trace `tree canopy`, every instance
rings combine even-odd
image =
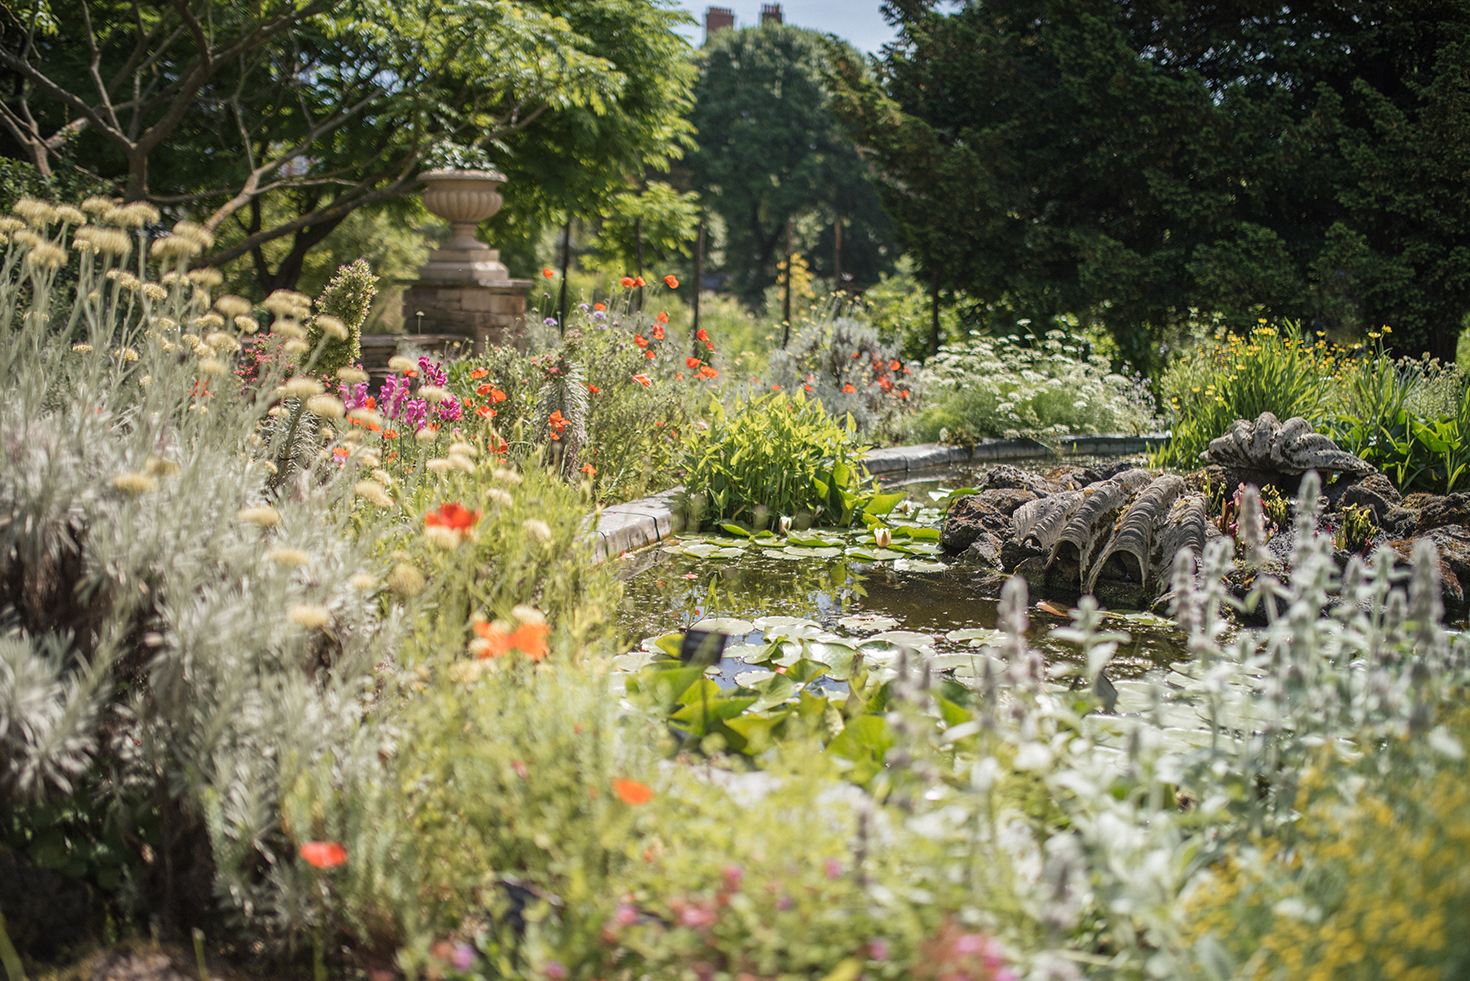
[[[946,15],[930,0],[889,0],[884,7],[900,37],[873,66],[834,54],[835,110],[879,168],[883,198],[902,244],[942,283],[1024,318],[1074,314],[1109,327],[1131,361],[1153,363],[1161,336],[1199,314],[1218,315],[1231,325],[1253,324],[1260,318],[1293,318],[1343,337],[1386,323],[1400,349],[1451,358],[1470,299],[1470,11],[1467,0],[1421,0],[1391,5],[1357,2],[1191,4],[1172,0],[1019,0],[972,2]]]
[[[200,219],[219,236],[211,265],[251,256],[262,289],[294,285],[307,252],[356,209],[393,200],[414,187],[425,154],[444,141],[485,149],[514,182],[507,222],[531,220],[555,208],[596,200],[634,168],[663,165],[679,151],[689,81],[688,46],[672,30],[686,16],[645,0],[468,0],[385,4],[380,0],[36,0],[4,8],[0,60],[10,79],[0,100],[0,124],[43,175],[63,163],[89,171],[132,199],[146,199]],[[272,265],[263,246],[283,238],[292,246]]]
[[[790,26],[769,24],[754,28],[714,33],[700,52],[692,120],[700,146],[687,160],[693,184],[710,208],[722,218],[727,235],[725,257],[737,291],[753,299],[775,280],[777,262],[783,257],[787,222],[807,216],[818,216],[805,241],[818,274],[832,276],[833,224],[840,216],[846,223],[841,265],[859,281],[872,282],[894,261],[890,227],[868,177],[867,168],[829,110],[829,43],[818,33]]]

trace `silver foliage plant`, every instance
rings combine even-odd
[[[349,739],[370,698],[374,666],[384,661],[398,631],[396,616],[382,614],[372,587],[381,572],[370,557],[374,511],[366,513],[367,535],[348,532],[354,510],[352,477],[330,454],[273,491],[283,436],[260,424],[271,416],[299,415],[318,385],[303,376],[289,389],[285,365],[269,366],[250,397],[234,373],[242,342],[255,327],[243,299],[209,296],[218,274],[186,268],[208,233],[184,222],[142,248],[159,217],[151,208],[91,199],[80,209],[22,201],[16,219],[0,219],[5,242],[0,275],[0,463],[0,807],[21,807],[60,795],[76,795],[98,807],[158,807],[165,876],[199,875],[198,845],[212,850],[213,882],[167,884],[176,904],[208,898],[209,889],[267,934],[286,935],[301,888],[280,827],[280,797],[304,762]],[[77,258],[75,290],[57,285],[58,271]]]
[[[1431,543],[1419,542],[1407,572],[1383,549],[1368,561],[1354,557],[1339,575],[1330,535],[1317,532],[1321,482],[1309,472],[1296,503],[1296,543],[1289,584],[1260,574],[1244,602],[1233,598],[1224,581],[1236,558],[1232,540],[1216,540],[1200,555],[1182,553],[1176,562],[1173,611],[1191,657],[1141,681],[1121,682],[1116,712],[1103,712],[1095,691],[1124,634],[1106,629],[1108,621],[1089,596],[1082,599],[1071,626],[1055,633],[1081,650],[1078,662],[1045,665],[1027,642],[1027,585],[1017,577],[1004,587],[999,616],[1000,638],[977,655],[974,686],[981,695],[969,721],[928,729],[929,737],[902,737],[889,765],[920,759],[913,738],[962,749],[951,757],[956,773],[946,786],[908,766],[923,794],[913,795],[911,828],[946,845],[957,864],[928,871],[937,890],[967,865],[984,867],[991,887],[1006,882],[1026,916],[1010,935],[1037,977],[1072,978],[1102,970],[1102,976],[1230,978],[1239,968],[1210,934],[1195,938],[1184,900],[1206,881],[1210,864],[1256,834],[1270,834],[1296,819],[1297,776],[1326,750],[1347,759],[1387,738],[1414,739],[1454,759],[1465,751],[1435,718],[1470,681],[1470,642],[1447,633],[1441,621],[1439,559]],[[1049,821],[1030,818],[1015,803],[1027,781],[1038,781],[1058,811]],[[1239,627],[1228,615],[1235,605],[1264,610],[1265,627]],[[906,704],[927,701],[899,684],[889,719],[901,722]],[[977,923],[994,916],[996,898],[973,893]],[[1056,682],[1080,675],[1071,689]]]

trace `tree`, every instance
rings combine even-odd
[[[1069,313],[1109,326],[1128,358],[1144,368],[1156,362],[1159,338],[1200,311],[1218,313],[1232,326],[1288,316],[1343,335],[1387,322],[1401,348],[1449,357],[1470,302],[1470,203],[1463,191],[1470,149],[1460,136],[1470,131],[1470,2],[1449,0],[1395,4],[1308,2],[1287,7],[1248,1],[1213,4],[1040,0],[970,4],[947,16],[927,0],[892,0],[884,8],[901,33],[874,72],[852,58],[836,60],[836,111],[878,167],[884,201],[901,241],[942,284],[1037,320]]]
[[[738,292],[753,300],[775,279],[776,263],[783,258],[788,224],[815,214],[821,238],[811,235],[817,272],[832,275],[833,222],[846,219],[842,267],[868,283],[893,262],[891,233],[861,159],[831,115],[826,80],[830,45],[821,35],[794,27],[770,24],[758,28],[722,31],[711,37],[701,52],[693,118],[700,146],[687,161],[692,182],[727,228],[725,255]]]
[[[13,75],[0,117],[18,145],[44,170],[63,153],[116,184],[128,199],[146,199],[198,217],[220,237],[206,263],[218,265],[249,256],[262,290],[294,285],[308,253],[354,210],[390,201],[414,187],[424,154],[444,141],[491,148],[498,157],[554,155],[558,116],[607,120],[619,134],[596,173],[627,168],[630,145],[656,158],[680,125],[653,118],[653,103],[677,116],[678,76],[650,85],[647,75],[670,60],[618,64],[605,55],[614,26],[604,13],[623,15],[622,36],[637,36],[645,54],[653,38],[674,39],[671,28],[680,15],[656,9],[648,0],[575,0],[569,3],[470,0],[450,5],[424,0],[405,6],[374,0],[56,0],[47,8],[36,0],[26,16],[8,9],[0,61]],[[285,237],[292,246],[272,267],[262,246]],[[577,25],[604,29],[603,35],[581,33]]]

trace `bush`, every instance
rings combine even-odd
[[[944,440],[967,445],[983,438],[1028,436],[1044,439],[1087,433],[1139,434],[1154,431],[1158,427],[1153,400],[1142,380],[1115,373],[1109,361],[1098,355],[1084,356],[1082,343],[1060,331],[1050,331],[1038,345],[1024,348],[1017,337],[989,338],[975,334],[963,345],[945,345],[920,374],[928,406],[910,422],[910,434],[921,440]]]
[[[773,390],[800,391],[824,405],[835,419],[852,418],[858,431],[865,434],[896,433],[902,415],[917,399],[918,386],[910,367],[900,361],[893,346],[880,342],[878,331],[860,320],[842,314],[839,304],[831,304],[807,319],[795,332],[786,348],[773,351],[769,357],[768,380]]]
[[[706,522],[743,521],[759,529],[777,517],[800,518],[807,523],[825,514],[831,519],[836,517],[816,481],[824,474],[842,473],[842,485],[855,485],[868,475],[860,460],[867,448],[856,444],[851,419],[847,428],[837,425],[818,401],[808,401],[803,393],[779,393],[737,401],[729,413],[718,403],[712,401],[710,430],[696,434],[685,454],[686,492],[694,512]]]

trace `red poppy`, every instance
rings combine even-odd
[[[848,394],[855,393],[856,389],[852,383],[848,383],[844,385],[842,391]]]
[[[493,388],[489,394],[492,403],[499,403],[507,400],[507,396],[505,392]]]
[[[375,423],[368,423],[367,427],[371,432],[378,433],[382,433],[382,428],[379,424]]]
[[[345,447],[338,447],[333,449],[333,454],[341,458],[345,458],[350,455],[350,450]]]
[[[653,330],[653,335],[654,339],[661,340],[665,338],[665,332],[662,324],[655,323]]]
[[[424,519],[426,526],[436,527],[445,527],[458,532],[466,531],[479,521],[483,513],[479,508],[472,512],[457,502],[444,503],[435,511],[427,512]]]
[[[494,385],[488,384],[483,384],[477,387],[476,394],[483,396],[490,394],[490,392],[494,390]]]
[[[548,278],[553,278],[555,274],[553,270],[549,267],[545,267],[542,271],[543,277]]]
[[[782,386],[778,384],[772,384],[771,388],[776,391],[780,391],[782,388]]]
[[[595,311],[606,311],[606,306],[602,303],[594,303],[593,307]]]
[[[591,475],[595,475],[597,469],[591,464],[589,463],[580,468],[581,472]]]
[[[475,409],[476,413],[482,418],[486,418],[487,419],[496,417],[498,413],[493,409],[483,404]]]
[[[700,377],[705,378],[714,378],[719,376],[719,371],[711,366],[705,366],[700,369]]]
[[[708,342],[709,338],[706,330],[702,328],[697,331],[695,335],[697,340],[704,342]]]
[[[676,372],[676,377],[675,375],[677,381],[684,381],[684,376],[682,372]]]
[[[635,286],[639,287],[643,287],[646,285],[645,281],[641,275],[635,278],[633,282]]]
[[[643,337],[641,335],[635,334],[634,339],[636,344],[641,348],[646,348],[649,342]]]
[[[490,451],[494,454],[505,454],[508,450],[508,443],[501,437],[497,435],[492,435],[488,445]]]
[[[549,425],[558,435],[565,428],[569,420],[565,419],[559,409],[553,411],[548,420]]]
[[[669,321],[668,313],[664,312],[659,312],[654,318],[656,322],[663,324],[667,324]]]
[[[384,433],[384,437],[390,440],[398,438],[399,435],[398,432],[391,429]]]
[[[651,386],[651,380],[644,374],[639,373],[632,376],[632,380],[646,387]]]
[[[656,420],[653,424],[657,427],[663,427],[664,423],[661,421]]]
[[[633,277],[624,276],[620,280],[620,285],[626,288],[631,288],[635,285],[635,281]]]
[[[479,645],[476,653],[476,657],[483,660],[503,656],[511,650],[511,635],[496,628],[491,624],[483,622],[473,623],[472,630],[487,643]]]
[[[410,378],[418,378],[418,373],[417,369],[410,368],[404,371],[404,376]]]
[[[587,387],[590,393],[597,394],[601,392],[601,389],[588,383]]]
[[[679,280],[672,274],[670,274],[665,276],[663,280],[667,288],[672,289],[677,289],[679,285]]]
[[[654,791],[648,786],[638,781],[624,778],[614,778],[611,783],[613,790],[619,798],[628,804],[636,806],[644,804],[653,799]]]
[[[897,360],[893,360],[889,366],[890,370],[899,370],[901,366],[900,362]]]
[[[688,357],[685,362],[687,367],[692,370],[697,369],[702,365],[702,360],[694,357]]]
[[[805,392],[813,392],[813,386],[809,384],[805,384],[803,387]]]
[[[714,346],[711,342],[706,342],[706,347],[708,351],[714,351]]]
[[[299,846],[299,855],[309,864],[320,869],[327,869],[336,867],[346,864],[348,856],[345,848],[342,844],[335,842],[309,841]]]
[[[488,369],[482,367],[473,370],[469,373],[469,377],[473,380],[477,380],[485,377],[489,374]]]
[[[365,401],[364,406],[371,410],[376,410],[376,399],[372,396],[368,396]]]
[[[900,394],[903,399],[908,399],[910,396],[910,391],[907,389],[903,389]]]

